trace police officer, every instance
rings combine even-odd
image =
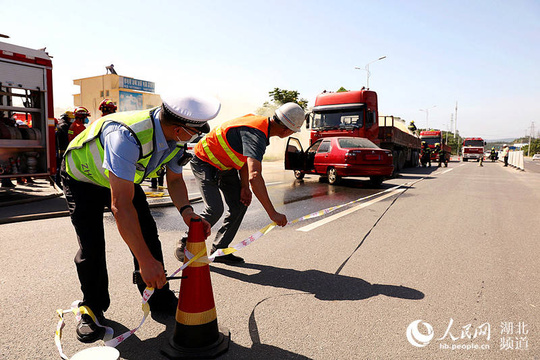
[[[197,143],[194,149],[195,156],[191,163],[192,170],[200,189],[205,208],[201,216],[213,225],[221,218],[224,210],[222,194],[228,207],[228,211],[213,243],[211,254],[218,249],[226,248],[233,241],[252,198],[252,190],[273,222],[280,226],[287,225],[287,216],[276,211],[269,197],[262,174],[262,158],[272,136],[284,138],[299,131],[304,119],[304,112],[300,106],[291,102],[283,105],[277,109],[272,117],[248,115],[228,121],[213,130]],[[214,261],[232,264],[243,263],[243,259],[233,254],[217,257]],[[179,240],[175,254],[178,260],[183,261],[186,237]]]
[[[104,208],[109,207],[114,215],[118,230],[134,257],[135,269],[139,270],[145,284],[139,285],[139,291],[143,291],[146,286],[157,289],[149,300],[150,310],[173,315],[176,311],[178,300],[166,282],[162,252],[156,225],[140,184],[146,177],[154,177],[163,166],[167,167],[168,192],[187,226],[192,219],[197,217],[189,203],[186,185],[183,178],[181,164],[185,143],[202,133],[210,131],[207,122],[218,114],[221,104],[214,98],[187,95],[182,97],[164,98],[161,107],[131,113],[120,113],[98,119],[73,141],[69,145],[63,161],[61,175],[70,214],[78,239],[79,247],[75,262],[84,298],[78,306],[85,306],[92,311],[100,323],[105,320],[103,314],[110,305],[107,270],[105,259],[105,243],[103,221]],[[87,315],[83,315],[76,329],[78,339],[83,342],[93,342],[103,337],[104,331]],[[203,220],[206,235],[210,235],[210,225]]]

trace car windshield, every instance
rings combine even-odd
[[[430,137],[424,138],[426,137],[421,137],[421,140],[425,142],[429,145],[435,145],[437,143],[441,143],[440,138],[436,137]]]
[[[484,146],[484,144],[483,140],[465,140],[463,144],[463,146],[467,146],[482,147]]]
[[[321,113],[315,113],[313,120],[313,129],[353,128],[359,128],[363,126],[363,109],[361,108],[350,110],[340,110],[332,111]]]
[[[341,138],[337,140],[340,147],[345,149],[356,148],[378,148],[374,143],[367,139],[363,138]]]

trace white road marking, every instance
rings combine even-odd
[[[281,184],[284,182],[270,182],[265,184],[267,185],[265,186],[269,186]]]
[[[441,175],[451,171],[455,169],[454,168],[450,168],[452,169],[449,169],[441,173]]]
[[[298,229],[296,230],[306,232],[310,231],[342,217],[350,214],[361,209],[369,206],[373,204],[396,194],[402,192],[406,190],[406,188],[400,188],[381,196],[367,202],[354,207],[323,219]]]

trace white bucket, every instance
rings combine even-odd
[[[107,346],[98,346],[83,350],[77,353],[71,357],[71,360],[117,360],[121,357],[119,351],[115,348]]]

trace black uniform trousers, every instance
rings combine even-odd
[[[65,163],[63,163],[61,173],[64,193],[67,201],[72,223],[74,225],[78,240],[79,248],[75,258],[75,262],[83,296],[83,301],[79,306],[86,305],[94,312],[106,311],[111,303],[108,289],[108,276],[106,264],[105,241],[104,233],[103,216],[105,208],[110,208],[111,200],[110,189],[92,184],[75,180],[65,172]],[[157,227],[149,208],[145,194],[140,185],[134,183],[135,189],[133,203],[137,212],[140,225],[145,242],[154,258],[163,264],[163,257],[161,245],[158,236]],[[156,291],[155,296],[164,291],[169,291],[168,283],[161,289]],[[134,258],[135,271],[139,269],[138,261]],[[145,286],[141,284],[139,291],[144,290]]]

